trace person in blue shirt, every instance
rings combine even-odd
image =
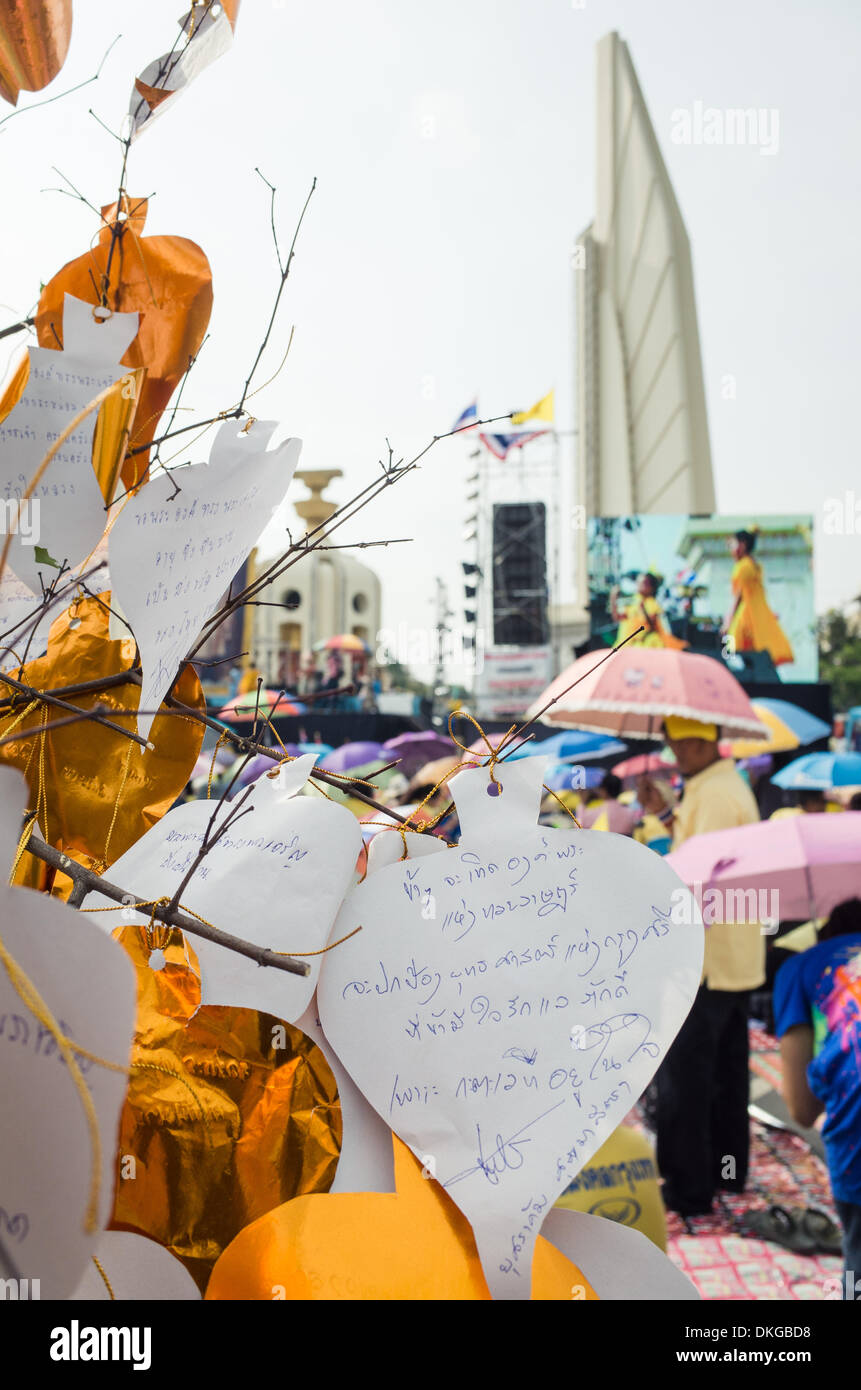
[[[837,906],[820,932],[817,944],[786,961],[777,972],[774,989],[775,1029],[781,1045],[784,1096],[794,1121],[809,1128],[824,1110],[825,1122],[822,1131],[834,1199],[844,1232],[845,1297],[856,1298],[854,1290],[861,1290],[861,898],[850,899]]]

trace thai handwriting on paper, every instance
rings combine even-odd
[[[517,1267],[520,1255],[533,1238],[533,1231],[539,1228],[543,1220],[543,1215],[548,1205],[548,1197],[543,1193],[536,1199],[530,1197],[522,1209],[524,1220],[519,1230],[510,1236],[512,1255],[499,1266],[501,1273],[514,1273],[520,1276],[520,1271]]]
[[[520,991],[512,995],[507,988],[504,997],[485,984],[485,992],[474,994],[463,1007],[439,1011],[428,1019],[410,1018],[403,1024],[408,1037],[418,1040],[460,1030],[470,1014],[479,1025],[532,1016],[543,1016],[555,1009],[567,1008],[570,1004],[598,1009],[601,1005],[629,997],[626,966],[642,941],[667,935],[669,914],[654,906],[648,924],[639,932],[633,928],[593,938],[590,926],[569,928],[576,938],[565,942],[563,933],[555,932],[534,946],[505,952],[493,962],[481,957],[448,974],[448,980],[456,984],[458,1002],[467,995],[470,980],[501,970],[521,972],[550,960],[560,963],[558,981],[565,989],[557,994]],[[387,961],[378,960],[379,979],[366,979],[349,981],[342,989],[341,998],[396,996],[406,988],[416,993],[416,1006],[424,1007],[434,999],[442,983],[442,974],[417,966],[414,955],[404,970]],[[570,984],[565,967],[574,967]],[[413,882],[413,892],[426,891]],[[595,973],[600,964],[604,973],[597,977]],[[443,919],[443,930],[452,914]],[[576,989],[578,979],[585,984]]]
[[[42,1024],[34,1025],[31,1020],[16,1014],[2,1013],[0,1017],[0,1038],[10,1043],[18,1043],[31,1050],[38,1056],[49,1058],[55,1054],[62,1065],[66,1064],[64,1059],[58,1048],[56,1038],[52,1029]],[[82,1074],[86,1074],[94,1064],[92,1059],[76,1054],[76,1060]],[[69,1026],[63,1021],[58,1019],[59,1033],[68,1040],[70,1036]]]
[[[248,836],[226,834],[220,838],[213,847],[214,852],[253,850],[285,856],[284,867],[301,862],[312,850],[305,848],[298,833],[294,834],[286,840],[267,839],[266,835]],[[197,851],[192,847],[183,854],[179,851],[172,849],[159,865],[159,869],[183,872],[189,868]],[[166,834],[164,845],[185,844],[190,841],[194,845],[203,845],[203,830],[180,831],[175,829]]]
[[[20,1211],[11,1216],[3,1207],[0,1207],[0,1226],[11,1239],[23,1243],[29,1233],[30,1223],[27,1213]]]

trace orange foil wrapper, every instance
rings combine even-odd
[[[136,925],[114,932],[131,956],[138,974],[138,1020],[131,1061],[131,1077],[120,1128],[114,1225],[141,1231],[161,1242],[180,1258],[204,1290],[214,1261],[244,1227],[294,1196],[327,1191],[333,1181],[341,1146],[341,1113],[335,1079],[320,1049],[302,1031],[267,1014],[243,1008],[200,1006],[200,984],[195,955],[179,931],[155,925],[154,932]],[[151,944],[162,953],[155,961],[164,967],[155,971],[150,963]]]
[[[67,56],[72,26],[72,0],[0,0],[0,95],[15,106],[20,90],[35,91],[43,89],[57,76]]]
[[[243,1231],[217,1262],[205,1294],[208,1300],[341,1300],[386,1301],[423,1300],[490,1300],[490,1294],[478,1256],[472,1228],[442,1187],[424,1173],[421,1162],[394,1136],[396,1194],[344,1193],[302,1197],[277,1208]],[[536,1243],[532,1272],[532,1300],[571,1301],[573,1288],[581,1285],[586,1302],[599,1297],[578,1268],[540,1235]]]
[[[202,249],[192,241],[178,236],[143,236],[149,201],[124,195],[119,210],[116,203],[101,208],[104,222],[95,248],[63,267],[44,288],[35,317],[39,345],[52,349],[62,342],[63,297],[67,293],[94,305],[107,275],[107,305],[114,311],[140,313],[140,328],[122,361],[137,374],[134,394],[120,382],[100,413],[94,440],[94,464],[108,503],[120,475],[126,488],[135,486],[145,476],[149,457],[148,450],[125,458],[126,430],[130,449],[148,444],[155,437],[160,417],[206,334],[213,300],[211,267]]]
[[[158,715],[149,736],[154,748],[145,751],[119,734],[94,722],[75,722],[51,732],[50,721],[67,717],[67,711],[39,704],[24,720],[14,723],[29,699],[18,695],[13,706],[0,707],[0,733],[32,731],[34,736],[0,746],[0,760],[21,768],[28,781],[30,809],[36,809],[42,782],[48,816],[40,811],[39,824],[47,842],[84,863],[111,864],[165,814],[189,780],[202,745],[204,725],[182,716]],[[119,674],[131,666],[132,655],[123,653],[129,644],[108,638],[109,612],[95,597],[74,602],[51,626],[47,655],[9,673],[34,689],[50,691]],[[113,710],[138,708],[141,687],[130,683],[63,699],[85,711],[100,703],[109,719]],[[178,700],[204,714],[206,705],[195,669],[185,666],[172,690]],[[43,883],[44,866],[35,872],[32,857],[24,854],[15,881],[32,886]],[[134,732],[134,719],[126,717],[115,721]],[[0,681],[0,698],[8,699],[14,693]],[[49,723],[42,753],[42,727],[46,709]]]

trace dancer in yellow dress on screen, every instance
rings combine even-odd
[[[734,603],[723,630],[732,641],[736,652],[755,651],[767,651],[775,666],[792,662],[794,658],[793,650],[775,615],[768,606],[764,586],[762,566],[753,557],[757,536],[756,529],[738,531],[730,547],[736,562],[731,573],[731,584]]]
[[[644,628],[643,632],[629,641],[627,646],[664,647],[678,650],[687,647],[688,643],[676,637],[665,624],[663,610],[656,596],[659,588],[658,576],[650,573],[644,573],[639,576],[635,598],[621,609],[618,604],[618,585],[610,591],[610,608],[613,619],[620,624],[616,639],[617,645],[640,627]]]

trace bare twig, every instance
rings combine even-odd
[[[32,834],[26,849],[36,858],[80,884],[82,898],[91,892],[98,892],[121,905],[133,909],[139,906],[141,911],[166,925],[176,927],[188,934],[200,937],[252,959],[258,964],[305,977],[311,972],[306,962],[260,947],[202,922],[179,909],[162,904],[154,906],[101,877]]]
[[[79,715],[83,713],[86,718],[101,725],[146,748],[147,741],[135,733],[105,718],[94,710],[81,712],[79,708],[64,700],[17,681],[6,673],[0,673],[0,681],[11,687],[30,700],[35,700]]]
[[[29,327],[33,326],[36,318],[28,317],[17,323],[0,330],[0,340],[23,331]]]
[[[386,488],[401,480],[418,466],[418,462],[437,443],[460,432],[460,428],[435,436],[409,463],[395,462],[392,448],[389,444],[389,462],[384,464],[380,461],[382,476],[377,477],[357,494],[275,559],[237,595],[228,601],[208,620],[189,656],[193,657],[223,622],[275,579],[280,577],[297,561],[326,543],[332,532],[356,515]],[[509,418],[509,415],[499,415],[476,422],[486,424]]]
[[[238,800],[232,804],[229,813],[216,831],[215,826],[219,805],[217,805],[206,827],[200,847],[191,865],[170,899],[169,910],[177,910],[183,896],[199,866],[223,836],[242,818],[254,809],[244,805],[253,789],[250,785]]]
[[[264,337],[246,381],[237,408],[242,411],[255,373],[268,343],[277,314],[284,288],[288,279],[300,230],[309,204],[316,187],[316,176],[308,194],[297,224],[287,259],[282,269],[281,257],[276,238],[276,248],[281,276],[273,307]],[[272,194],[274,210],[274,188]]]
[[[243,412],[240,408],[220,413],[203,421],[198,421],[178,428],[164,434],[146,444],[135,446],[127,451],[127,456],[132,457],[140,453],[159,446],[167,440],[197,429],[201,429],[224,420],[242,418]]]
[[[56,95],[33,103],[25,107],[19,108],[0,120],[0,127],[18,115],[24,114],[37,108],[61,100],[67,96],[98,80],[104,65],[111,51],[122,36],[118,34],[109,46],[104,55],[95,74],[89,78],[67,90]]]

